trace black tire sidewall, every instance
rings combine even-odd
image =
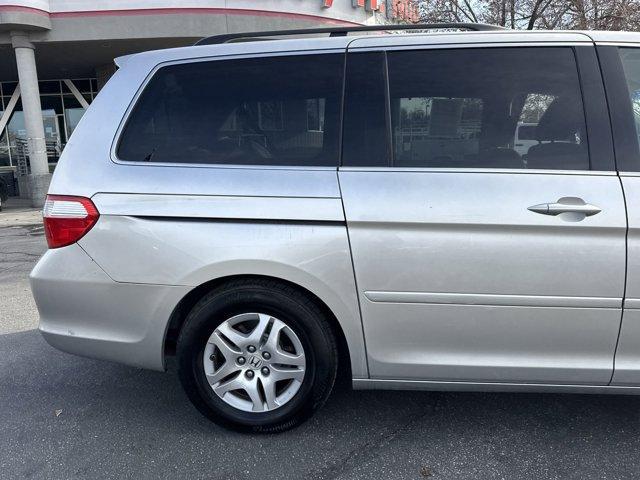
[[[321,312],[302,295],[257,285],[253,286],[244,285],[237,288],[227,288],[212,292],[200,301],[188,316],[179,338],[177,351],[180,379],[190,399],[201,412],[215,422],[237,430],[262,431],[276,431],[291,428],[312,414],[326,399],[335,379],[337,363],[337,353],[330,329],[324,324]],[[265,313],[281,320],[294,331],[302,344],[306,358],[305,377],[299,390],[285,405],[268,412],[244,412],[229,405],[214,393],[206,379],[203,366],[203,354],[208,338],[218,325],[229,318],[242,313]]]

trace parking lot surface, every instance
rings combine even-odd
[[[202,417],[189,403],[180,386],[172,362],[167,373],[152,372],[68,355],[48,347],[37,331],[37,313],[29,292],[27,274],[46,248],[41,228],[36,224],[3,224],[0,218],[0,479],[42,478],[51,479],[89,478],[318,479],[627,479],[640,478],[640,397],[573,395],[400,392],[357,392],[341,384],[320,413],[297,429],[278,435],[244,435],[223,430]]]

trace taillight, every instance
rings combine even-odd
[[[99,217],[99,213],[92,201],[86,197],[51,195],[47,195],[43,211],[43,216],[45,233],[48,245],[50,249],[66,246],[75,243],[87,233],[95,224]]]

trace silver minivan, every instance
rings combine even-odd
[[[285,35],[288,39],[262,35],[237,43],[241,35],[208,38],[191,47],[148,52],[117,59],[119,68],[85,114],[62,155],[51,184],[43,214],[49,248],[30,276],[40,316],[40,330],[48,343],[64,351],[161,371],[174,354],[181,382],[195,406],[213,421],[244,431],[281,431],[302,422],[325,402],[338,375],[346,375],[358,389],[407,389],[640,393],[640,152],[636,127],[640,116],[640,34],[604,32],[518,32],[467,24],[465,31],[367,35],[336,28],[329,37]],[[534,124],[535,145],[518,151],[516,129],[523,124]]]

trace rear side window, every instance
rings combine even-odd
[[[640,48],[620,48],[620,55],[629,92],[629,98],[631,103],[633,116],[638,140],[640,144]]]
[[[449,50],[392,51],[387,53],[388,89],[388,115],[391,132],[391,157],[387,162],[396,167],[551,169],[584,170],[590,169],[584,110],[575,54],[571,48],[474,48]],[[344,165],[362,165],[366,160],[344,151]],[[345,146],[350,133],[345,129]],[[347,88],[346,105],[350,102]],[[379,95],[377,101],[384,101]]]
[[[343,164],[353,166],[369,166],[374,165],[387,166],[390,154],[388,128],[388,120],[386,110],[385,93],[387,89],[386,82],[386,65],[384,52],[372,52],[352,54],[348,56],[344,111]]]
[[[340,54],[311,55],[197,62],[162,67],[154,75],[137,102],[123,130],[117,149],[117,157],[127,161],[218,164],[304,166],[338,166],[341,97],[344,56]]]

